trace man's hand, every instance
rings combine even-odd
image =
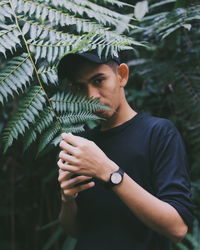
[[[60,146],[63,150],[60,152],[59,156],[60,160],[58,161],[58,165],[60,169],[76,174],[93,177],[97,178],[103,181],[108,181],[111,173],[115,171],[119,168],[114,162],[110,160],[100,148],[92,141],[86,139],[79,136],[75,136],[71,134],[63,133],[61,136],[63,140],[60,142]]]
[[[62,196],[61,194],[61,199],[65,202],[75,198],[78,193],[79,192],[90,188],[94,186],[96,184],[92,181],[86,184],[84,184],[77,186],[76,185],[80,183],[91,179],[91,177],[85,176],[80,176],[72,177],[74,174],[67,171],[63,171],[62,169],[59,169],[59,175],[58,180],[60,184],[61,190]]]

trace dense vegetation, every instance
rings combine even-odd
[[[0,242],[1,249],[71,249],[72,240],[65,241],[65,237],[57,221],[57,216],[59,209],[59,191],[57,181],[57,170],[56,165],[57,149],[51,146],[58,144],[60,131],[68,129],[81,129],[83,122],[89,119],[97,119],[91,113],[99,103],[93,103],[88,110],[84,104],[91,104],[91,100],[86,100],[82,97],[70,96],[62,94],[65,89],[63,84],[57,82],[56,67],[59,58],[70,51],[99,47],[99,53],[105,53],[103,50],[105,46],[113,52],[126,49],[134,48],[132,53],[129,49],[125,56],[131,70],[130,80],[127,90],[127,97],[133,107],[139,110],[143,109],[155,115],[170,118],[177,125],[183,136],[187,147],[191,168],[192,185],[194,200],[197,205],[195,212],[197,219],[186,240],[176,249],[198,249],[200,244],[199,233],[199,208],[198,194],[200,187],[200,159],[198,154],[200,137],[199,126],[200,115],[199,100],[199,72],[200,32],[199,28],[200,6],[197,1],[164,0],[160,1],[141,1],[134,9],[128,4],[133,2],[112,0],[92,1],[82,0],[58,1],[40,0],[34,1],[17,0],[13,1],[1,1],[0,6],[0,100],[1,120],[0,127],[4,134],[2,142],[1,151],[8,149],[7,153],[1,156],[1,177],[0,182],[1,198],[0,218],[3,226],[0,230],[1,237]],[[35,155],[42,151],[48,145],[51,152],[36,159]],[[142,41],[148,43],[148,48],[146,48],[136,41]],[[133,12],[138,20],[133,20]],[[71,107],[65,107],[68,102]]]

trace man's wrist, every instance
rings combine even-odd
[[[64,194],[61,190],[61,201],[64,203],[66,203],[74,201],[75,199],[78,195],[78,193],[73,194],[75,195],[69,196],[64,195]]]
[[[110,178],[110,176],[111,174],[119,169],[119,166],[115,163],[112,161],[111,161],[105,166],[105,170],[100,179],[101,179],[101,181],[105,182],[109,182]]]

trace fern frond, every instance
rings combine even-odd
[[[55,109],[57,113],[62,114],[67,112],[76,113],[80,112],[81,111],[86,111],[93,112],[99,110],[109,110],[109,108],[101,104],[100,103],[98,99],[90,99],[84,96],[74,95],[76,94],[70,93],[66,94],[62,93],[58,93],[54,95],[50,100],[54,109]]]
[[[20,35],[20,33],[16,25],[8,25],[0,24],[0,52],[2,52],[6,58],[6,54],[5,52],[6,50],[10,50],[13,54],[13,49],[17,50],[16,49],[17,44],[18,45],[21,46],[21,42],[19,38],[18,38]]]
[[[46,146],[48,146],[48,145],[55,137],[58,133],[61,133],[61,128],[59,123],[57,122],[56,122],[49,128],[48,129],[42,136],[41,136],[39,145],[38,146],[38,151],[37,155],[42,151],[43,151]]]
[[[41,114],[40,112],[40,117],[37,119],[34,127],[35,131],[40,133],[41,135],[42,131],[43,131],[50,126],[53,121],[53,120],[55,116],[55,114],[50,107],[45,107],[45,108]]]
[[[200,9],[200,5],[196,5],[195,7],[181,8],[177,8],[169,12],[164,12],[147,16],[144,19],[143,26],[147,26],[146,27],[146,29],[143,27],[145,29],[144,34],[145,35],[149,36],[156,35],[163,39],[165,38],[178,29],[182,27],[186,26],[186,24],[190,24],[191,21],[198,20],[200,19],[200,14],[199,16]],[[138,30],[135,32],[144,32],[139,30]]]
[[[156,3],[150,5],[149,8],[150,9],[151,9],[162,6],[163,5],[171,3],[175,3],[177,1],[175,0],[162,0],[164,1],[160,1]]]
[[[79,50],[77,49],[79,46],[79,42],[81,43],[79,39],[77,39],[76,42],[66,42],[64,39],[62,42],[62,40],[55,43],[50,43],[52,42],[40,40],[39,42],[35,42],[33,43],[29,41],[27,43],[29,46],[30,51],[35,55],[35,61],[37,62],[38,59],[45,58],[49,63],[52,62],[53,62],[64,55],[64,54],[69,53],[69,52],[75,50]],[[82,40],[85,41],[85,38]]]
[[[81,32],[88,33],[92,36],[97,35],[105,37],[105,41],[103,45],[111,44],[117,47],[122,50],[127,48],[123,46],[130,46],[129,49],[130,49],[132,45],[141,46],[142,44],[124,36],[120,35],[115,32],[106,30],[104,27],[99,24],[94,23],[88,20],[71,16],[69,17],[73,19],[68,20],[69,14],[64,13],[61,11],[54,8],[39,4],[38,2],[34,2],[26,0],[19,0],[17,7],[17,11],[26,15],[29,13],[29,15],[38,18],[44,22],[47,18],[51,25],[58,25],[65,26],[76,25],[76,31],[80,33]],[[27,21],[25,17],[18,16],[19,20],[26,22],[22,30],[25,35],[28,31],[31,39],[28,44],[30,44],[32,52],[36,54],[36,63],[40,56],[43,58],[48,54],[48,61],[51,62],[55,60],[55,58],[59,57],[76,48],[76,46],[83,48],[79,46],[85,38],[85,33],[84,37],[78,36],[64,35],[64,38],[60,33],[55,31],[55,29],[44,27],[46,26],[31,23],[31,21]],[[90,44],[90,46],[96,46],[89,37],[85,44]],[[55,47],[53,54],[53,60],[50,59],[52,54],[52,47]],[[61,35],[62,39],[57,39],[57,43],[53,42]],[[31,40],[36,40],[39,36],[40,40],[33,42]],[[43,9],[45,9],[45,16],[43,13]],[[70,49],[69,46],[74,46]],[[110,17],[108,17],[114,19],[116,18]],[[48,36],[51,36],[49,40]]]
[[[103,2],[105,4],[110,4],[115,5],[119,7],[122,7],[127,6],[131,8],[133,8],[133,5],[131,5],[127,3],[121,1],[115,0],[101,0],[102,3]],[[99,3],[101,1],[98,0],[93,0],[94,2]],[[73,0],[73,1],[78,2],[76,1],[82,1],[80,0]],[[70,0],[71,2],[72,0]],[[86,1],[88,0],[84,0]]]
[[[41,139],[39,144],[38,153],[37,151],[37,156],[41,153],[45,153],[49,152],[52,148],[53,147],[57,146],[61,140],[61,136],[60,136],[62,132],[64,132],[69,133],[67,132],[78,133],[84,131],[84,126],[83,124],[81,125],[77,124],[69,127],[55,128],[55,125],[52,125],[52,126]]]
[[[26,88],[30,83],[30,79],[32,78],[33,72],[33,66],[30,60],[28,55],[24,53],[20,56],[12,58],[11,60],[7,62],[6,66],[1,70],[0,75],[0,101],[3,105],[4,101],[7,101],[8,95],[13,96],[15,92],[16,93],[18,94],[20,89],[22,93],[23,91],[23,87]]]
[[[89,112],[81,111],[82,112],[74,113],[68,113],[67,115],[61,116],[59,118],[60,123],[65,125],[63,126],[65,126],[75,123],[83,123],[89,120],[95,120],[99,119],[99,117]]]
[[[123,18],[127,18],[129,21],[131,17],[125,16],[117,12],[110,10],[109,9],[93,3],[88,1],[80,1],[72,2],[74,1],[56,0],[45,0],[46,3],[48,3],[48,7],[50,5],[57,8],[59,7],[65,10],[65,11],[73,13],[73,14],[82,16],[86,14],[88,18],[92,18],[97,20],[99,24],[100,23],[106,26],[107,25],[113,25],[116,27]],[[128,29],[130,25],[126,25],[126,29]]]
[[[50,107],[46,107],[43,112],[41,112],[39,117],[37,118],[33,127],[29,129],[27,129],[24,139],[24,151],[29,147],[31,143],[37,139],[38,135],[38,134],[42,134],[46,129],[46,131],[44,134],[40,139],[40,145],[39,143],[38,153],[39,153],[44,150],[44,149],[50,142],[50,141],[55,139],[56,140],[52,142],[54,145],[57,140],[55,137],[59,131],[61,133],[62,131],[69,132],[73,132],[75,133],[83,131],[83,128],[85,121],[90,120],[95,120],[99,119],[99,117],[89,112],[84,111],[80,111],[77,113],[65,113],[65,115],[57,116],[58,121],[54,121],[55,119],[55,115],[53,111],[52,111]]]
[[[5,23],[5,18],[10,18],[8,19],[13,20],[13,12],[9,5],[9,1],[4,1],[0,3],[0,21],[3,23]]]
[[[169,13],[166,17],[165,24],[164,22],[162,29],[159,30],[159,28],[157,31],[161,37],[161,39],[163,39],[168,36],[173,32],[178,29],[182,27],[187,23],[194,20],[200,20],[200,16],[199,14],[200,10],[200,6],[196,6],[198,7],[191,7],[186,9],[180,8],[175,9],[174,12],[175,13]],[[170,19],[171,24],[168,22],[166,20],[168,20]],[[174,19],[174,21],[172,24],[172,20]]]
[[[67,33],[59,31],[50,27],[46,25],[43,25],[38,22],[34,20],[28,20],[28,19],[24,17],[18,16],[18,19],[23,22],[22,32],[25,36],[28,32],[29,37],[33,40],[38,39],[38,38],[42,40],[44,39],[48,39],[49,41],[54,42],[61,40],[66,40],[64,41],[72,43],[79,38],[79,36],[77,35]]]
[[[3,1],[1,2],[0,3],[0,7],[1,7],[6,4],[9,4],[9,1]]]
[[[94,37],[98,37],[96,35],[91,33],[87,35],[78,37],[75,41],[66,42],[65,40],[54,43],[48,41],[44,41],[42,40],[33,42],[29,41],[27,43],[29,46],[30,50],[34,55],[36,63],[38,59],[45,58],[50,63],[52,63],[66,54],[71,52],[75,52],[80,50],[82,47],[82,51],[96,48],[98,46],[99,53],[101,56],[101,52],[102,53],[106,43],[110,40],[110,41],[107,45],[107,54],[109,50],[111,54],[115,54],[118,51],[125,49],[130,49],[132,48],[126,44],[136,44],[141,46],[145,46],[140,43],[122,36],[113,36],[111,40],[110,36],[114,34],[109,33],[109,38],[106,37],[106,39],[101,38],[101,41],[99,41],[99,45],[94,39]]]
[[[44,83],[48,85],[50,83],[55,85],[59,84],[58,83],[57,68],[56,67],[50,68],[51,67],[46,68],[45,66],[41,66],[39,69],[38,73],[41,78],[43,82]]]
[[[53,25],[57,25],[66,26],[75,25],[76,27],[76,31],[79,33],[83,32],[84,33],[88,33],[96,31],[96,34],[102,34],[105,32],[105,28],[103,28],[100,24],[84,19],[76,17],[55,8],[50,7],[43,4],[39,4],[38,2],[35,2],[27,0],[18,0],[16,12],[20,15],[20,14],[32,16],[33,14],[38,19],[40,18],[44,23],[44,21],[48,21]],[[114,19],[113,17],[111,21],[111,17],[107,16],[108,17],[110,22],[114,22],[115,26],[119,24],[119,20],[115,21],[115,17]],[[103,21],[105,19],[99,18]],[[97,13],[96,16],[98,16]],[[125,19],[125,14],[124,17]]]
[[[41,87],[37,86],[35,86],[31,88],[31,89],[26,95],[21,102],[17,111],[9,121],[5,129],[3,134],[4,152],[6,152],[8,148],[12,143],[13,139],[17,139],[19,135],[23,135],[25,133],[26,129],[30,127],[30,124],[34,123],[37,116],[38,118],[39,114],[39,111],[43,110],[43,106],[46,101],[44,97],[44,93]]]
[[[200,5],[197,5],[197,7],[190,7],[188,13],[186,20],[187,22],[190,21],[196,20],[200,20],[200,13],[199,15],[200,11]]]
[[[29,15],[30,17],[34,14],[35,18],[40,19],[43,21],[49,21],[51,24],[56,25],[65,26],[76,25],[76,28],[77,32],[90,32],[94,30],[94,29],[98,30],[97,29],[101,28],[101,26],[97,24],[88,21],[88,20],[76,17],[71,15],[67,13],[45,5],[43,1],[42,4],[28,0],[18,0],[17,2],[16,9],[16,13],[20,15]]]
[[[17,111],[8,123],[3,135],[4,153],[12,143],[14,139],[18,139],[19,135],[25,136],[24,151],[35,140],[42,134],[41,142],[39,148],[40,152],[44,150],[48,143],[51,143],[59,133],[63,131],[74,132],[82,131],[84,122],[89,119],[94,121],[98,118],[91,112],[108,109],[97,100],[71,94],[57,93],[49,100],[48,94],[42,84],[58,84],[56,65],[61,57],[71,52],[84,51],[98,48],[99,55],[110,52],[113,55],[117,52],[124,49],[129,49],[134,45],[143,45],[130,37],[120,35],[114,29],[124,24],[123,30],[136,28],[129,24],[131,17],[116,11],[113,8],[109,9],[105,6],[113,4],[119,7],[130,6],[117,0],[106,0],[100,5],[88,0],[50,0],[13,0],[0,2],[0,52],[6,56],[16,52],[17,57],[14,55],[12,59],[3,68],[0,74],[0,102],[3,104],[11,97],[22,92],[22,94],[26,93],[22,98]],[[36,81],[39,86],[28,89],[26,87]]]
[[[24,137],[24,146],[23,150],[25,151],[30,145],[31,143],[37,139],[37,135],[38,133],[40,134],[52,124],[54,117],[55,114],[54,113],[51,109],[50,107],[45,107],[43,111],[41,112],[39,117],[35,120],[35,122],[34,126],[27,130]]]
[[[68,132],[74,133],[78,133],[84,131],[84,124],[72,124],[74,125],[62,127],[61,129],[61,133],[65,132],[66,133],[70,133]],[[51,144],[54,144],[52,145],[57,146],[59,142],[60,142],[62,138],[61,138],[60,134],[54,138],[51,142]]]

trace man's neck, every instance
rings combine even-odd
[[[119,108],[113,116],[109,119],[101,123],[101,129],[102,131],[110,129],[115,127],[121,125],[127,121],[133,118],[137,113],[130,107],[128,103],[127,103],[122,107],[124,108]]]

